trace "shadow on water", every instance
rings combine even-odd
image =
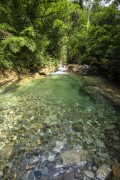
[[[18,83],[20,82],[20,79],[18,79],[13,82],[9,84],[11,85],[9,85],[6,87],[5,87],[3,92],[1,93],[3,94],[7,93],[11,91],[15,91],[18,87]]]

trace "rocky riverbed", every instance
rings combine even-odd
[[[115,180],[120,178],[120,171],[119,167],[120,159],[120,127],[119,120],[120,116],[119,112],[106,95],[101,93],[102,90],[110,94],[103,82],[103,86],[101,81],[101,86],[99,86],[99,80],[89,77],[73,75],[54,75],[44,78],[27,78],[21,81],[16,81],[14,85],[8,84],[1,87],[0,104],[0,179],[5,180],[14,180],[12,179],[21,180],[38,180],[36,179],[45,180],[75,180],[88,180],[92,179],[101,180],[106,179]],[[116,89],[114,93],[115,94],[119,95],[119,91]]]

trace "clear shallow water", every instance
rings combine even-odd
[[[35,166],[45,172],[45,162],[51,162],[50,160],[52,157],[52,163],[55,165],[62,163],[60,159],[60,154],[64,151],[72,149],[82,148],[88,151],[90,155],[88,162],[98,164],[101,162],[116,161],[120,162],[119,149],[120,151],[119,127],[118,123],[119,115],[110,102],[105,99],[99,94],[93,91],[87,91],[87,84],[83,77],[75,75],[52,75],[40,80],[34,79],[24,80],[22,81],[12,88],[6,88],[0,98],[0,108],[1,112],[0,117],[0,150],[6,152],[3,150],[7,147],[14,147],[14,157],[8,159],[1,157],[1,162],[5,168],[7,163],[12,163],[12,167],[8,167],[10,172],[16,172],[18,179],[23,175],[26,167],[25,166],[28,160],[35,153],[37,153],[38,157],[42,157],[41,164]],[[53,180],[53,176],[54,172],[51,176]]]

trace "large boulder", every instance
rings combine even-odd
[[[38,73],[34,73],[33,76],[35,78],[39,78],[40,76],[40,74]]]
[[[9,78],[11,79],[16,78],[18,74],[16,74],[18,73],[14,71],[10,71],[6,70],[5,72],[4,70],[4,75]]]
[[[45,67],[41,69],[40,68],[39,74],[42,75],[47,75],[55,71],[55,67],[51,66],[49,67]]]
[[[81,70],[82,74],[87,75],[89,73],[89,69],[90,69],[89,65],[86,65],[86,64],[82,66]]]
[[[69,64],[68,66],[68,70],[72,71],[76,73],[80,73],[81,72],[81,68],[82,66],[81,65],[73,64]]]
[[[83,74],[86,75],[89,73],[89,69],[90,69],[89,65],[84,64],[84,65],[70,64],[69,63],[68,68],[69,70],[74,72],[77,73]]]

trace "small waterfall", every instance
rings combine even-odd
[[[68,72],[68,68],[66,64],[59,64],[59,66],[58,70],[53,73],[52,72],[52,76],[54,74],[67,74]]]

